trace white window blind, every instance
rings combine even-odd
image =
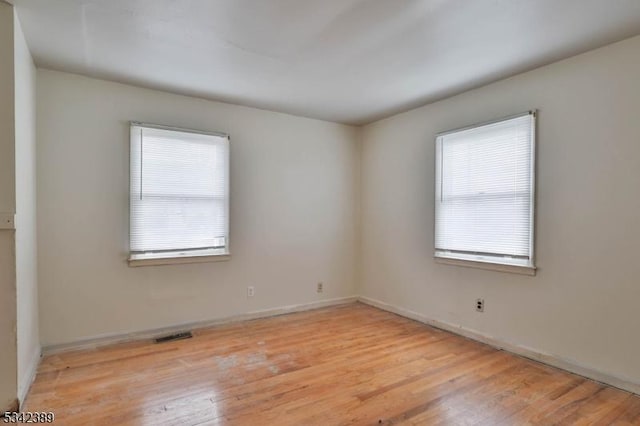
[[[131,123],[130,186],[130,250],[133,258],[156,257],[170,257],[228,253],[229,227],[229,138],[225,135],[205,134]]]
[[[435,256],[439,257],[533,267],[533,221],[534,205],[535,113],[531,112],[512,118],[470,128],[440,134],[436,140]]]

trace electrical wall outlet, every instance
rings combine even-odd
[[[484,312],[484,299],[480,298],[479,297],[476,301],[476,311],[479,312]]]
[[[318,282],[317,285],[317,293],[322,293],[323,291],[323,282]]]
[[[247,289],[247,297],[254,297],[255,293],[255,287],[251,286],[248,286]]]

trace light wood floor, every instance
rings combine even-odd
[[[55,411],[57,425],[198,425],[202,424],[265,425],[366,425],[389,424],[427,425],[621,424],[640,424],[640,397],[624,392],[362,304],[340,306],[194,331],[194,339],[158,344],[139,342],[116,345],[95,350],[72,352],[44,357],[26,403],[27,411]]]

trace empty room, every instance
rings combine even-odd
[[[110,425],[640,425],[640,157],[640,0],[0,0],[0,422],[9,424]]]

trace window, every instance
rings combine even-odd
[[[131,122],[130,172],[130,265],[136,265],[214,260],[213,256],[229,256],[229,137],[224,134],[202,133],[181,129],[176,129]]]
[[[436,139],[435,257],[443,262],[533,274],[534,270],[533,248],[534,240],[534,179],[535,143],[535,111],[486,124],[439,134]],[[491,266],[497,264],[504,267]]]

